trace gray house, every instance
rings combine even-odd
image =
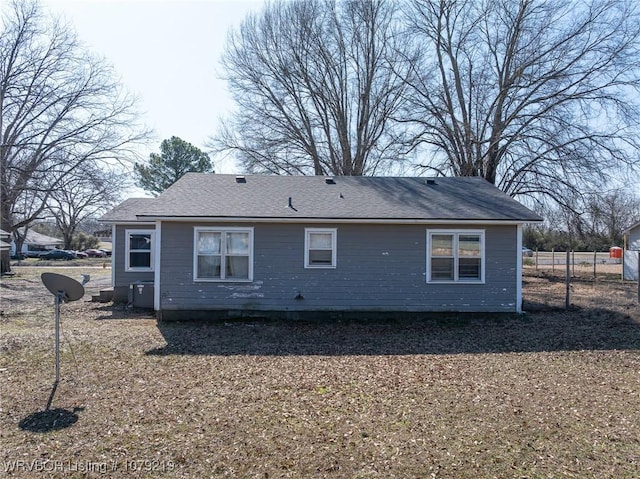
[[[541,218],[481,178],[433,178],[282,176],[244,176],[189,173],[155,199],[129,199],[101,218],[113,226],[112,268],[115,299],[153,306],[160,319],[260,316],[302,317],[322,313],[337,316],[364,313],[433,312],[521,312],[522,224],[541,221]]]

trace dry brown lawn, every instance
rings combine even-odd
[[[108,283],[110,270],[81,268],[48,268],[79,279],[80,273],[91,273],[86,299],[62,306],[62,378],[47,412],[54,377],[53,300],[38,280],[42,268],[16,267],[16,276],[2,279],[0,290],[0,477],[188,477],[271,478],[284,477],[375,478],[640,478],[640,316],[635,285],[604,276],[594,282],[586,275],[575,279],[572,288],[572,310],[564,311],[564,282],[547,271],[527,270],[524,287],[525,305],[529,312],[523,316],[380,321],[250,322],[157,324],[150,314],[126,311],[122,307],[88,302],[89,295]]]

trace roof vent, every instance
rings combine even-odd
[[[246,183],[246,180],[245,176],[236,176],[235,179],[236,183]]]
[[[326,177],[325,179],[325,183],[328,184],[336,184],[335,181],[333,177]]]
[[[426,184],[429,185],[437,185],[436,181],[434,180],[436,179],[427,179]]]

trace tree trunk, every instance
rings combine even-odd
[[[18,254],[22,253],[22,249],[25,241],[28,230],[27,226],[26,228],[25,226],[24,231],[22,235],[18,230],[14,230],[12,234],[12,237],[16,247],[16,254]]]
[[[10,251],[8,250],[2,250],[0,253],[0,274],[5,274],[9,272],[11,272],[10,257]]]

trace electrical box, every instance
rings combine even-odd
[[[154,282],[136,282],[130,284],[130,303],[134,308],[153,309],[154,307]]]

